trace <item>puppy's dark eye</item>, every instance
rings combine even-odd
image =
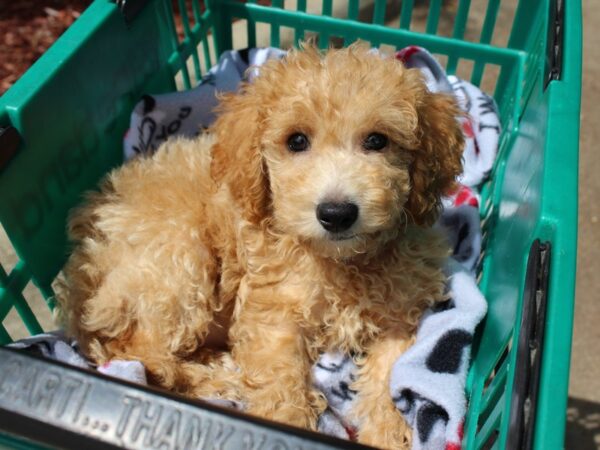
[[[374,151],[382,150],[388,143],[388,138],[384,135],[380,133],[372,133],[367,136],[367,138],[363,141],[362,145],[365,150]]]
[[[287,143],[289,150],[295,152],[299,152],[307,150],[310,144],[307,136],[302,133],[295,133],[288,137]]]

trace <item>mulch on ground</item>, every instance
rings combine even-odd
[[[0,12],[0,44],[0,95],[6,91],[44,52],[78,17],[91,2],[91,0],[12,0],[2,1]]]
[[[4,93],[56,40],[80,15],[93,0],[0,0],[0,56],[0,96]],[[176,26],[180,39],[184,36],[181,22],[177,0],[172,0]],[[193,17],[191,5],[191,0],[185,0],[189,17]],[[270,4],[268,0],[259,0],[259,4]],[[202,0],[199,0],[200,10],[204,9]]]

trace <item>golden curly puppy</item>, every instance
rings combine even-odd
[[[85,353],[100,364],[111,359],[139,359],[145,364],[152,382],[189,396],[219,395],[242,399],[250,413],[314,430],[325,400],[311,388],[310,369],[321,351],[336,349],[357,355],[360,372],[354,387],[359,393],[355,414],[360,420],[359,441],[378,446],[396,448],[408,445],[411,433],[390,399],[388,382],[391,365],[410,344],[422,311],[444,297],[445,279],[441,269],[450,249],[432,226],[438,215],[441,194],[451,189],[461,167],[463,136],[457,118],[459,111],[452,97],[428,91],[418,71],[405,69],[399,61],[369,52],[364,46],[357,45],[321,53],[310,47],[290,52],[284,60],[267,62],[254,82],[225,98],[211,136],[167,142],[153,157],[138,159],[111,173],[104,183],[72,217],[69,233],[77,244],[65,270],[66,283],[61,302],[70,329],[79,339]],[[216,356],[209,346],[227,339],[231,356]]]

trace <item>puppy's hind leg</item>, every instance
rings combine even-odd
[[[203,377],[206,370],[199,362],[197,353],[203,344],[215,315],[223,306],[215,292],[220,267],[212,247],[207,207],[213,188],[209,173],[210,162],[209,141],[201,138],[195,140],[176,139],[167,141],[152,157],[135,159],[114,171],[102,182],[100,191],[89,195],[85,203],[73,213],[69,222],[69,236],[76,246],[65,268],[65,286],[59,296],[63,317],[71,333],[77,337],[85,354],[99,364],[112,359],[137,359],[147,367],[149,377],[154,383],[179,392],[187,392]],[[182,370],[183,362],[197,367],[196,374],[190,369]]]
[[[193,390],[194,384],[211,375],[203,364],[194,362],[197,353],[207,335],[215,313],[222,308],[215,295],[217,266],[199,242],[180,241],[167,246],[153,241],[145,248],[125,249],[115,240],[108,243],[97,242],[79,247],[65,269],[68,289],[63,295],[63,307],[70,307],[69,314],[71,332],[77,337],[84,353],[98,364],[114,359],[139,360],[146,366],[150,382],[183,393]],[[97,275],[98,270],[102,272],[95,290],[90,293],[76,287],[79,281]]]

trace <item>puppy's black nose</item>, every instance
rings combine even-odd
[[[357,205],[353,203],[340,203],[327,202],[318,204],[316,211],[317,218],[325,230],[332,232],[341,232],[349,229],[356,220],[357,219],[359,210]]]

